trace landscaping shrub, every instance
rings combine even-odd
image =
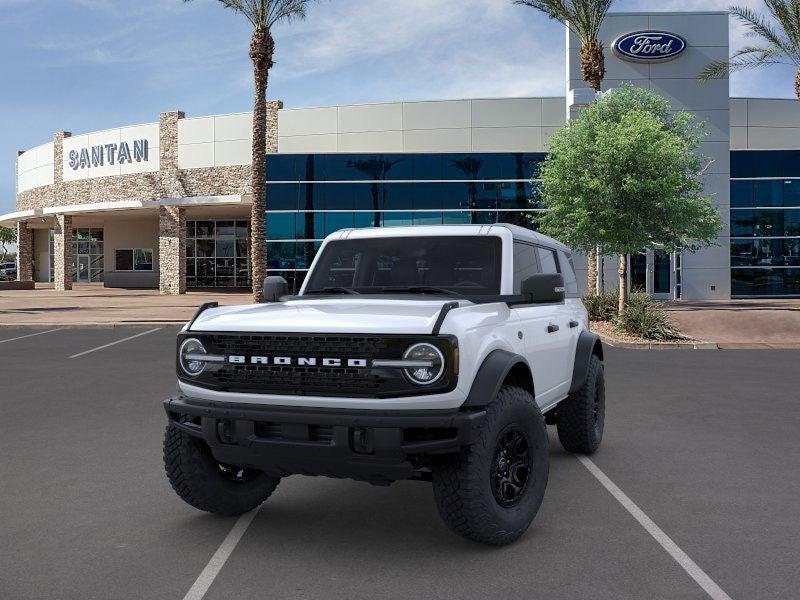
[[[651,340],[660,341],[683,339],[685,338],[675,327],[660,304],[645,294],[636,293],[631,295],[628,304],[623,312],[614,321],[617,328],[627,333]]]
[[[614,319],[617,313],[618,307],[618,290],[604,291],[599,295],[591,296],[584,296],[583,302],[588,312],[590,321],[610,321]]]

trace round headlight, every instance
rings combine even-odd
[[[205,355],[206,351],[200,340],[193,338],[187,338],[181,345],[179,351],[179,362],[184,372],[191,377],[195,377],[202,373],[206,365],[206,361],[198,359],[198,356]]]
[[[434,345],[427,343],[418,343],[408,348],[404,355],[404,359],[410,361],[419,361],[427,364],[424,366],[417,366],[405,368],[404,372],[409,379],[414,383],[418,385],[429,385],[439,380],[444,372],[445,364],[444,357],[439,349]]]

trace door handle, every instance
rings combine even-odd
[[[554,324],[549,324],[547,328],[547,332],[549,333],[553,333],[557,332],[560,329],[558,325]]]
[[[569,327],[572,328],[578,327],[579,326],[579,322],[574,320],[571,320],[569,323]]]

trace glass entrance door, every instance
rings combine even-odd
[[[652,293],[653,297],[667,299],[671,298],[671,275],[672,271],[670,254],[661,249],[657,249],[653,251],[653,282]]]
[[[88,255],[79,255],[77,258],[77,269],[76,278],[77,282],[90,282],[90,261]]]

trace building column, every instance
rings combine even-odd
[[[54,282],[56,291],[62,291],[71,290],[73,286],[72,274],[73,266],[73,236],[72,217],[69,215],[56,215],[54,231]]]
[[[33,230],[27,226],[26,222],[17,222],[17,281],[33,281]]]
[[[159,285],[160,293],[166,295],[177,295],[186,293],[186,221],[184,208],[171,206],[159,206]]]

